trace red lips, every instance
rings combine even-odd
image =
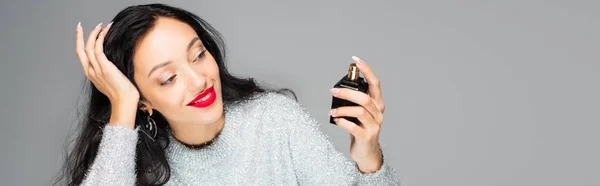
[[[213,85],[200,94],[190,102],[186,105],[189,106],[191,106],[199,108],[204,108],[210,106],[216,99],[216,94],[214,90],[214,85]],[[201,100],[202,98],[205,98],[205,99],[206,100]],[[206,98],[205,97],[208,95],[208,98]]]

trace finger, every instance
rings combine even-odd
[[[96,71],[90,66],[88,70],[87,71],[88,75],[88,79],[91,81],[95,84],[97,82],[98,82],[96,78]]]
[[[354,123],[343,118],[336,118],[334,119],[337,125],[338,126],[342,128],[348,132],[353,136],[356,138],[361,139],[363,139],[364,138],[365,130],[359,126]]]
[[[333,117],[335,118],[340,117],[353,117],[357,118],[364,127],[371,127],[374,125],[379,125],[379,123],[372,114],[367,111],[364,107],[360,106],[342,106],[344,107],[339,107],[335,109],[332,109],[329,114]]]
[[[346,88],[333,88],[332,91],[333,96],[342,99],[355,103],[363,107],[378,121],[382,121],[382,117],[383,117],[382,111],[378,108],[373,98],[372,98],[368,95],[362,92]]]
[[[105,54],[104,55],[103,45],[106,34],[110,28],[112,24],[112,22],[102,29],[95,43],[95,45],[94,50],[97,61],[101,69],[106,69],[105,67],[107,62],[109,62]]]
[[[366,80],[369,86],[369,93],[373,98],[377,104],[378,107],[384,107],[383,104],[382,93],[380,83],[380,81],[374,73],[368,64],[367,64],[361,59],[355,56],[351,56],[355,62],[357,67],[361,73],[362,73]],[[385,108],[381,108],[382,111]]]
[[[99,70],[101,70],[97,62],[94,52],[94,48],[97,37],[100,31],[101,25],[103,23],[99,23],[90,33],[86,44],[85,51],[90,62],[91,67],[95,70],[99,72]]]
[[[87,56],[85,52],[84,45],[84,36],[83,29],[81,26],[81,22],[79,22],[77,26],[76,37],[76,53],[79,60],[82,66],[85,76],[88,77],[88,72],[89,61]]]

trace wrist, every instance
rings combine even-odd
[[[367,160],[360,163],[361,164],[357,163],[357,166],[360,172],[364,174],[365,173],[374,173],[380,170],[383,164],[383,156],[382,152],[380,148],[377,148],[377,149],[371,158],[366,159],[364,160]]]
[[[130,94],[132,95],[126,95],[110,98],[109,99],[112,105],[112,103],[115,103],[116,105],[129,104],[133,104],[137,106],[137,104],[139,101],[139,95],[135,94]]]
[[[116,125],[121,125],[126,126],[132,129],[134,128],[135,120],[137,109],[137,103],[129,103],[117,102],[119,103],[112,104],[111,107],[111,116],[109,122],[109,124]]]
[[[365,173],[374,173],[380,170],[383,163],[381,158],[378,163],[371,164],[371,166],[362,166],[362,168],[359,164],[358,167],[359,171],[364,174]]]

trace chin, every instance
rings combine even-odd
[[[211,124],[218,121],[223,115],[223,103],[222,99],[219,95],[213,104],[205,109],[201,114],[200,120],[201,118],[201,123],[204,124]]]

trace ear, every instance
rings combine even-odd
[[[151,116],[152,114],[153,109],[150,103],[144,100],[140,100],[138,105],[139,109],[145,111]]]

